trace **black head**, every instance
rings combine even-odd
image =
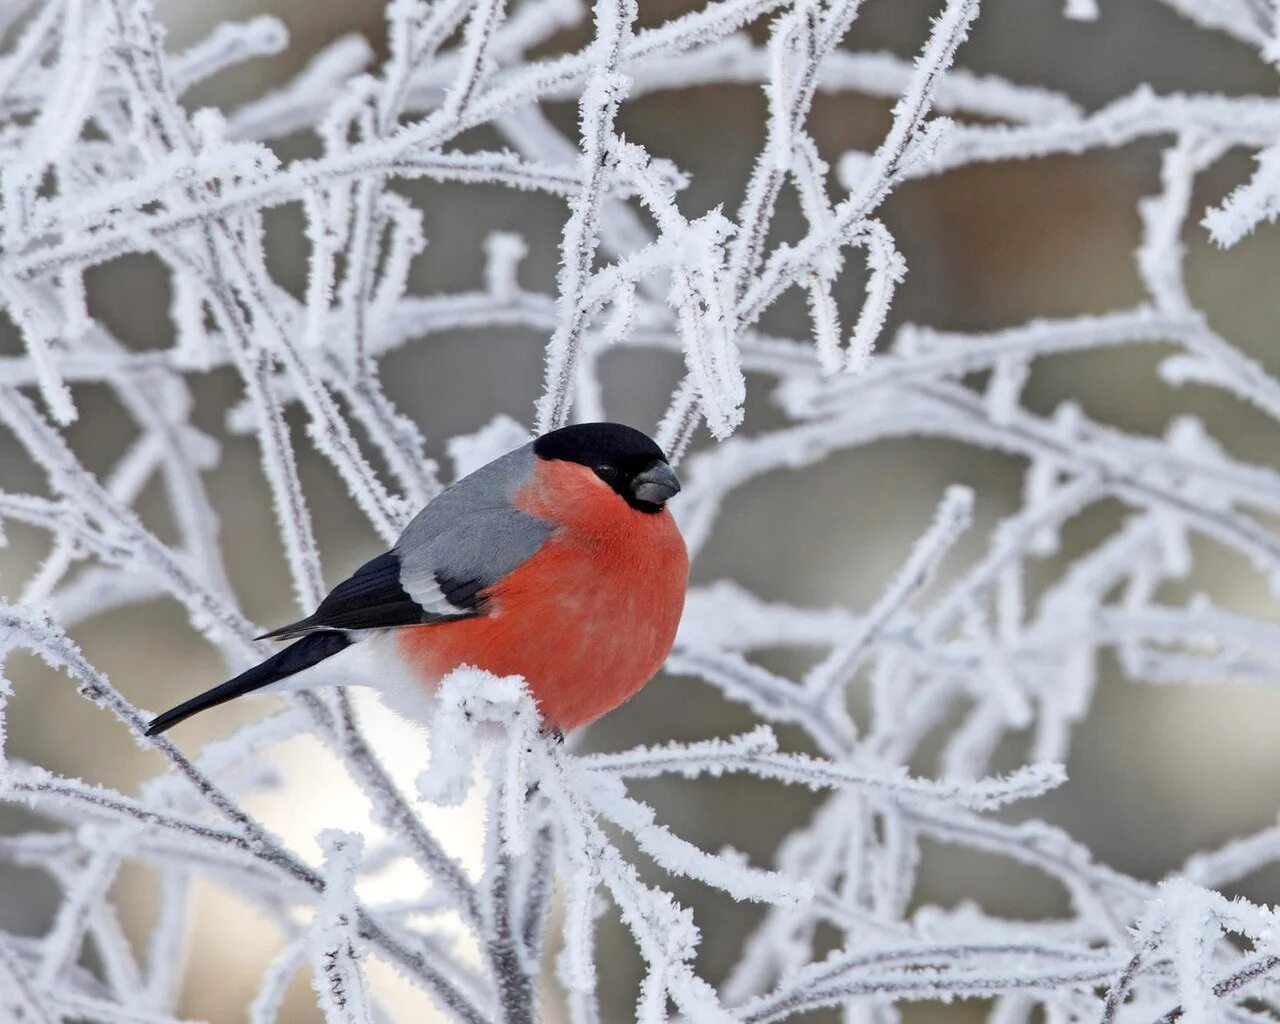
[[[680,490],[679,482],[658,445],[642,432],[620,424],[610,423],[589,423],[571,425],[542,435],[533,444],[535,454],[542,459],[573,462],[589,468],[634,508],[644,512],[656,513],[662,509],[669,498]]]

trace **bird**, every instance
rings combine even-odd
[[[373,558],[332,589],[310,616],[263,634],[258,640],[293,641],[261,663],[153,718],[144,732],[152,737],[199,713],[246,694],[289,692],[336,685],[371,685],[391,708],[411,718],[429,721],[432,691],[451,670],[468,665],[501,676],[522,675],[537,706],[543,730],[561,737],[609,712],[636,694],[658,670],[673,646],[688,583],[689,563],[685,544],[667,503],[681,486],[661,448],[645,432],[614,422],[577,423],[550,431],[483,466],[444,489],[413,518],[390,550]]]

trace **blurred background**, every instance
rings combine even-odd
[[[971,168],[900,188],[883,212],[910,266],[891,320],[969,331],[1132,305],[1143,297],[1132,259],[1139,232],[1137,202],[1158,187],[1161,142],[1107,152]],[[1274,823],[1280,791],[1280,692],[1239,687],[1142,687],[1106,665],[1096,704],[1074,739],[1068,787],[1024,810],[1064,827],[1106,863],[1144,879],[1159,879],[1195,851]],[[733,577],[764,598],[865,610],[925,526],[947,482],[964,482],[977,489],[979,521],[947,563],[952,569],[981,550],[991,525],[1019,505],[1020,462],[955,444],[905,440],[867,447],[801,472],[778,474],[741,489],[693,570],[695,584]],[[1158,2],[1104,2],[1098,23],[1065,21],[1060,0],[988,0],[958,65],[1063,90],[1090,110],[1149,82],[1156,90],[1271,94],[1275,74],[1241,43],[1194,27]],[[418,423],[441,461],[448,438],[477,430],[500,412],[529,423],[541,380],[543,338],[526,331],[454,333],[392,353],[382,365],[388,395]],[[1169,390],[1153,373],[1164,348],[1147,346],[1040,361],[1027,400],[1042,412],[1071,397],[1096,418],[1136,432],[1159,433],[1177,412],[1200,415],[1230,452],[1274,466],[1275,432],[1259,414],[1210,389]],[[765,102],[759,86],[711,87],[648,95],[622,108],[624,134],[693,174],[681,207],[692,216],[720,204],[732,216],[763,136]],[[251,620],[270,625],[297,617],[253,438],[228,434],[224,414],[241,396],[237,377],[226,369],[190,378],[198,402],[196,424],[224,441],[222,460],[209,475],[234,585]],[[429,248],[415,268],[415,292],[474,288],[481,279],[483,238],[494,229],[520,231],[530,243],[520,280],[528,288],[552,293],[564,205],[548,196],[413,183],[403,189],[425,211]],[[127,790],[162,766],[58,677],[29,659],[12,661],[9,754]],[[95,617],[75,632],[88,657],[140,706],[158,710],[222,677],[222,665],[172,604],[157,602]],[[381,53],[385,37],[378,2],[160,2],[175,50],[202,38],[217,21],[271,12],[287,23],[293,42],[282,56],[236,68],[189,95],[191,105],[235,105],[288,78],[321,45],[358,31]],[[712,850],[728,843],[767,864],[780,833],[807,820],[812,797],[795,789],[724,779],[638,786],[674,831]],[[211,886],[200,888],[183,1014],[211,1021],[240,1021],[279,938],[251,908]],[[1277,233],[1264,231],[1226,252],[1214,251],[1198,226],[1187,234],[1191,293],[1222,333],[1273,371],[1280,368],[1271,342],[1279,308]],[[599,750],[743,730],[751,715],[693,680],[661,677],[631,703],[590,730],[581,746]],[[1049,881],[996,858],[926,849],[921,900],[949,905],[971,899],[996,914],[1032,918],[1065,910],[1065,894]],[[336,774],[317,769],[314,749],[296,740],[280,756],[290,786],[250,805],[309,857],[321,827],[359,827],[364,803]],[[90,274],[90,306],[127,344],[140,350],[171,343],[166,280],[157,263],[129,257]],[[330,584],[379,549],[330,466],[309,448],[296,409],[290,416]],[[603,357],[606,405],[614,419],[652,428],[681,369],[677,357],[625,349]],[[818,97],[810,129],[830,162],[849,147],[872,149],[889,124],[889,103],[846,93]],[[702,965],[711,979],[722,978],[758,912],[688,884],[673,884],[704,930]],[[925,35],[935,2],[874,0],[866,4],[845,46],[914,55]],[[129,422],[106,393],[82,387],[69,439],[90,469],[106,468],[127,438]],[[1264,585],[1246,566],[1204,548],[1186,590],[1209,590],[1227,608],[1272,615]],[[57,893],[40,875],[0,868],[0,927],[36,935],[47,927]],[[606,1021],[631,1018],[640,966],[622,926],[609,914],[601,925]],[[293,206],[271,214],[271,259],[278,281],[299,292],[306,272],[299,211]],[[363,704],[377,740],[408,781],[423,760],[422,735]],[[15,526],[1,558],[0,590],[10,599],[46,552],[44,536]],[[189,750],[264,712],[251,701],[198,718],[176,738]],[[1101,505],[1069,526],[1060,560],[1075,556],[1117,525],[1121,508]],[[0,437],[0,487],[42,494],[45,482],[8,436]],[[1235,153],[1202,177],[1193,209],[1217,200],[1250,171],[1248,156]],[[148,880],[140,870],[117,883],[129,929],[142,929],[155,906]],[[476,857],[478,809],[462,808],[439,826],[462,856]],[[790,296],[761,325],[784,336],[808,334],[802,300]],[[747,431],[780,422],[759,380],[748,404]],[[303,972],[282,1020],[319,1020]],[[1267,870],[1238,890],[1256,901],[1275,902],[1280,870]],[[980,1014],[982,1004],[913,1008],[908,1019]],[[803,219],[788,199],[781,208],[777,238],[799,237]],[[644,0],[642,22],[662,21],[690,4]],[[296,136],[278,145],[286,158],[315,152],[314,139]],[[22,812],[0,806],[0,833],[33,825]],[[164,495],[156,491],[139,506],[164,531]],[[573,130],[575,104],[544,106],[563,131]],[[553,49],[578,47],[588,36],[578,29],[557,36]],[[797,654],[768,664],[794,676],[806,667]],[[478,132],[462,145],[500,146],[498,138]],[[0,352],[19,350],[5,323]],[[913,768],[932,775],[938,767],[927,757]]]

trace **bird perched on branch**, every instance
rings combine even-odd
[[[591,423],[554,430],[480,468],[443,491],[414,518],[391,550],[371,560],[332,590],[312,615],[259,637],[294,643],[241,674],[155,717],[146,732],[152,736],[201,711],[251,692],[285,692],[334,685],[366,684],[381,690],[392,707],[419,716],[430,691],[452,669],[465,665],[525,678],[546,728],[563,733],[590,722],[629,699],[653,676],[671,649],[684,602],[688,572],[686,547],[666,503],[681,487],[659,447],[642,432],[614,423]]]

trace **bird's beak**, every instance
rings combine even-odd
[[[665,462],[658,462],[633,478],[632,485],[633,494],[637,500],[660,506],[681,490],[678,478],[670,466]]]

